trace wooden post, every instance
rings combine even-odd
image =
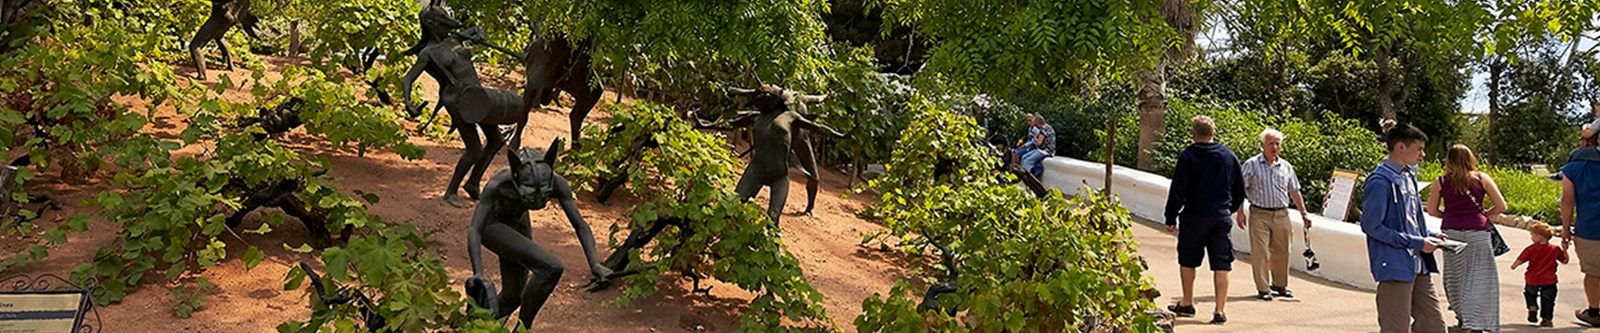
[[[1113,181],[1113,168],[1115,160],[1115,145],[1117,126],[1117,118],[1114,114],[1108,118],[1107,127],[1107,137],[1105,149],[1105,174],[1103,192],[1104,195],[1109,196],[1111,193]]]
[[[294,20],[290,22],[290,43],[288,52],[290,56],[297,55],[301,52],[301,43],[299,25],[299,20]]]

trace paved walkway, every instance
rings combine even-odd
[[[1199,313],[1195,318],[1179,318],[1175,324],[1177,332],[1377,332],[1375,301],[1372,292],[1326,281],[1298,272],[1293,272],[1289,286],[1299,299],[1266,301],[1256,300],[1249,257],[1240,254],[1231,274],[1227,308],[1229,322],[1223,326],[1209,325],[1210,313],[1214,308],[1214,292],[1211,273],[1202,265],[1196,280],[1196,306]],[[1524,270],[1511,271],[1509,267],[1523,247],[1531,243],[1528,233],[1520,229],[1501,227],[1500,231],[1513,251],[1496,259],[1500,275],[1500,309],[1503,332],[1580,332],[1586,329],[1573,318],[1573,312],[1584,306],[1581,278],[1576,259],[1558,269],[1559,291],[1553,328],[1539,328],[1526,322],[1526,309],[1522,294]],[[1163,308],[1182,297],[1175,248],[1176,239],[1156,223],[1143,222],[1134,224],[1133,234],[1141,245],[1140,252],[1151,266],[1149,271],[1162,295],[1157,305]],[[1442,308],[1447,304],[1442,287],[1442,278],[1435,276]],[[1328,249],[1317,248],[1318,256],[1361,255],[1336,253]],[[1445,310],[1446,325],[1455,325],[1453,314]],[[1303,249],[1294,247],[1295,260],[1303,260],[1298,255]]]

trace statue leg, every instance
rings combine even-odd
[[[513,255],[508,249],[515,243],[531,241],[503,224],[494,223],[488,225],[482,233],[483,237],[483,245],[501,257],[499,262],[500,267],[501,287],[496,302],[494,318],[506,318],[521,305],[523,290],[528,278],[528,269],[509,257]]]
[[[216,40],[217,44],[218,43],[221,54],[226,65],[226,69],[231,71],[235,69],[229,46],[227,45],[225,36],[219,36]]]
[[[201,27],[201,28],[191,40],[188,46],[189,51],[199,79],[203,80],[207,78],[204,58],[200,55],[200,50],[210,38],[208,30],[210,26],[208,19],[208,24]]]
[[[786,202],[789,185],[789,179],[785,176],[783,177],[776,177],[770,181],[770,191],[769,206],[767,212],[776,227],[777,226]]]
[[[509,314],[511,308],[520,305],[522,311],[519,317],[524,327],[531,328],[534,320],[540,309],[554,290],[564,270],[559,260],[524,235],[503,224],[495,223],[486,228],[484,234],[484,245],[499,256],[504,270],[506,261],[531,270],[531,278],[520,288],[513,285],[511,280],[503,279],[505,290],[501,293],[499,313]]]
[[[811,216],[820,184],[820,176],[818,170],[813,147],[809,138],[803,137],[793,149],[800,163],[799,163],[806,177],[807,203],[802,214]]]
[[[444,200],[451,205],[460,208],[466,207],[467,202],[460,197],[458,190],[464,177],[471,169],[482,151],[482,143],[479,138],[476,128],[469,125],[455,125],[465,145],[465,150],[459,159],[448,184],[444,196]]]
[[[582,86],[580,91],[573,94],[576,102],[569,115],[569,119],[571,127],[571,131],[570,135],[575,149],[581,144],[578,139],[581,135],[582,125],[588,115],[597,104],[604,91],[597,87]],[[583,72],[576,75],[588,75]]]
[[[471,173],[463,187],[465,192],[468,197],[474,200],[478,199],[482,177],[486,170],[492,162],[498,151],[504,147],[506,140],[499,130],[498,126],[487,124],[479,124],[486,138],[486,147],[474,162]]]
[[[735,190],[741,201],[748,201],[758,194],[763,185],[755,174],[755,167],[751,166],[747,166],[737,184]]]

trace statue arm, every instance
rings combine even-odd
[[[416,81],[425,70],[427,63],[431,60],[426,52],[417,54],[417,61],[402,79],[402,92],[404,105],[407,111],[413,118],[420,114],[420,108],[416,107],[413,100],[413,89]]]
[[[828,134],[837,138],[845,138],[845,135],[827,126],[813,122],[803,117],[795,117],[795,125],[800,129],[823,132]]]
[[[469,228],[467,248],[473,276],[481,276],[482,272],[481,247],[482,241],[480,232],[485,228],[492,205],[489,199],[479,203],[476,208]]]
[[[593,234],[590,227],[581,215],[573,197],[571,189],[566,180],[558,175],[553,178],[556,199],[560,202],[562,209],[573,228],[575,232],[590,268],[592,276],[597,279],[603,279],[610,276],[612,272],[601,264],[596,248]]]

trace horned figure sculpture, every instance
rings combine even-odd
[[[488,190],[475,210],[468,236],[468,252],[473,274],[466,282],[466,292],[478,306],[492,310],[497,318],[505,318],[518,308],[522,309],[519,318],[524,326],[531,328],[534,319],[559,282],[564,269],[558,260],[532,239],[529,211],[543,209],[551,199],[558,201],[577,236],[590,268],[592,285],[604,285],[616,275],[600,264],[590,227],[581,216],[567,181],[552,171],[561,142],[557,138],[546,152],[524,147],[520,152],[507,150],[510,166],[495,173],[488,182]],[[499,256],[502,292],[496,293],[492,284],[483,274],[480,245]]]
[[[200,48],[209,42],[215,41],[218,45],[227,69],[233,70],[234,66],[225,36],[226,32],[236,25],[242,25],[246,34],[253,39],[259,39],[256,33],[256,26],[258,19],[250,10],[250,0],[212,0],[210,15],[193,37],[187,46],[190,52],[199,79],[203,80],[207,79],[205,62],[200,53]]]
[[[548,105],[554,102],[559,91],[565,91],[573,96],[575,103],[569,113],[570,134],[575,146],[579,145],[578,139],[582,134],[582,126],[587,116],[596,106],[603,94],[603,87],[588,74],[591,61],[590,53],[596,41],[592,38],[575,44],[565,38],[557,38],[548,40],[537,31],[539,25],[535,23],[535,30],[529,37],[529,43],[525,49],[523,58],[525,69],[524,104],[531,106],[536,105]]]
[[[410,95],[416,80],[422,73],[427,73],[440,83],[438,104],[450,113],[452,130],[459,131],[466,150],[457,162],[443,197],[446,202],[456,207],[465,207],[467,203],[458,194],[458,189],[464,189],[469,198],[477,200],[482,176],[495,155],[489,152],[500,150],[506,143],[506,135],[499,130],[499,125],[514,125],[511,137],[519,137],[527,121],[528,105],[523,102],[526,98],[509,91],[483,87],[471,59],[472,55],[463,42],[470,41],[503,50],[485,41],[481,29],[467,27],[455,19],[450,11],[435,0],[420,15],[424,31],[429,34],[423,36],[424,46],[417,51],[417,61],[404,77],[402,83],[406,112],[415,119],[427,105],[417,105]],[[478,138],[480,128],[487,140]],[[462,180],[471,171],[463,188]]]
[[[805,103],[821,101],[826,96],[811,96],[769,85],[764,85],[757,89],[730,88],[735,93],[754,96],[747,103],[758,109],[756,113],[741,112],[739,117],[730,122],[731,127],[751,127],[753,132],[752,155],[750,164],[746,168],[735,189],[742,199],[748,200],[756,195],[763,186],[771,189],[768,213],[774,222],[778,221],[787,198],[788,186],[787,174],[790,166],[790,153],[794,153],[807,178],[808,203],[802,214],[811,214],[819,185],[819,176],[812,147],[804,131],[820,131],[842,139],[844,135],[824,125],[818,124],[805,118]],[[715,128],[705,124],[699,124],[701,128]]]

